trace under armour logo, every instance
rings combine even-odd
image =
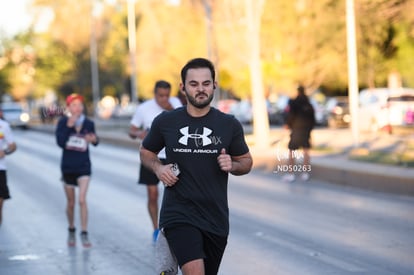
[[[211,139],[208,137],[212,132],[212,130],[208,128],[204,127],[203,128],[203,132],[202,134],[194,133],[189,134],[189,127],[187,126],[188,127],[181,128],[180,131],[183,136],[179,139],[179,143],[183,144],[184,145],[188,145],[188,140],[191,139],[195,139],[196,145],[200,144],[196,141],[201,138],[201,142],[202,146],[206,146],[212,143]]]

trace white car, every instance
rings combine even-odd
[[[3,119],[9,123],[11,127],[16,127],[27,128],[30,120],[30,116],[28,112],[27,112],[23,109],[22,105],[16,102],[7,102],[1,104],[1,109],[3,113]]]
[[[377,88],[373,89],[365,89],[360,92],[359,97],[359,106],[358,117],[359,129],[365,131],[372,131],[385,130],[391,134],[393,127],[405,127],[414,126],[414,89],[408,88],[389,89],[387,88]]]
[[[312,105],[314,109],[315,119],[316,124],[320,126],[325,126],[328,124],[327,117],[327,116],[324,105],[313,98],[309,98],[310,102]]]

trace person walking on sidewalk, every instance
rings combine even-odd
[[[316,124],[315,119],[314,109],[305,93],[305,89],[302,85],[297,88],[297,97],[294,99],[289,101],[288,107],[288,111],[285,128],[290,129],[290,139],[288,145],[289,154],[288,159],[288,163],[289,173],[284,176],[282,180],[289,182],[293,182],[295,179],[294,171],[302,171],[301,179],[305,181],[309,180],[310,162],[310,156],[309,151],[311,147],[310,139],[312,130]],[[303,149],[303,164],[295,168],[296,162],[295,158],[297,158],[299,154],[295,154],[295,151],[301,148]]]
[[[79,200],[81,223],[81,240],[84,247],[90,247],[91,245],[88,236],[88,209],[86,200],[91,174],[91,164],[89,152],[89,144],[98,145],[99,140],[96,134],[94,122],[86,117],[84,113],[83,97],[78,94],[71,94],[66,99],[66,103],[68,111],[67,115],[60,118],[57,125],[56,134],[57,145],[62,148],[61,166],[62,180],[64,183],[64,189],[67,200],[66,212],[69,226],[68,246],[75,246],[76,242],[75,231],[74,211],[75,205],[75,187],[79,187]]]
[[[140,140],[144,139],[155,117],[162,112],[172,110],[183,105],[177,97],[170,97],[171,91],[171,86],[169,82],[162,80],[160,80],[155,83],[154,92],[154,98],[146,101],[138,106],[135,113],[130,122],[129,136],[133,139],[139,138]],[[138,183],[141,184],[146,185],[147,189],[147,206],[153,228],[153,241],[154,243],[159,233],[158,224],[158,199],[159,195],[158,188],[158,179],[154,173],[145,167],[144,167],[141,162]],[[159,153],[159,158],[164,161],[165,158],[165,151],[161,150]]]
[[[2,148],[0,151],[0,227],[2,223],[2,212],[3,204],[4,200],[10,199],[10,195],[9,190],[7,183],[6,161],[5,158],[16,150],[16,144],[14,140],[13,135],[9,123],[3,119],[3,113],[0,108],[0,148]]]
[[[246,143],[242,126],[235,117],[221,112],[210,105],[214,95],[214,91],[217,86],[214,66],[209,60],[202,58],[196,58],[191,60],[182,68],[180,90],[187,96],[187,105],[169,112],[164,112],[155,118],[148,134],[143,141],[140,151],[141,160],[146,167],[154,172],[165,187],[160,214],[160,227],[167,240],[168,244],[175,256],[183,274],[217,274],[227,242],[229,231],[229,219],[227,189],[229,173],[235,175],[243,175],[248,173],[252,166],[252,158]],[[162,163],[157,154],[164,146],[166,150],[166,164]]]

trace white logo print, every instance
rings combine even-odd
[[[206,146],[212,143],[211,139],[208,137],[212,132],[212,130],[208,128],[204,127],[203,128],[203,132],[202,134],[194,133],[189,134],[189,128],[188,126],[180,129],[181,134],[183,134],[183,136],[179,139],[179,143],[183,144],[184,145],[188,145],[188,140],[190,139],[194,139],[197,146],[200,143],[196,141],[200,138],[202,143],[199,145]]]

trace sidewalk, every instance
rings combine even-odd
[[[414,196],[414,169],[401,166],[396,166],[372,163],[354,160],[350,160],[349,153],[352,148],[352,137],[349,129],[332,130],[324,129],[316,129],[312,135],[314,148],[330,148],[326,151],[314,149],[311,153],[311,178],[328,182],[394,194]],[[254,161],[254,168],[273,173],[278,165],[285,162],[283,154],[287,151],[288,133],[280,128],[271,129],[270,136],[273,145],[269,148],[261,149],[255,147],[250,129],[246,126],[246,139],[249,144]],[[113,121],[96,121],[97,132],[102,142],[136,148],[140,145],[138,141],[130,139],[128,135],[129,121],[123,120],[115,120]],[[402,150],[399,147],[400,141],[394,137],[360,136],[360,144],[368,150]],[[56,125],[47,124],[36,124],[29,129],[53,133]],[[280,177],[279,173],[275,173],[276,177]]]
[[[344,129],[333,130],[320,128],[313,131],[312,136],[312,143],[314,148],[311,152],[311,178],[326,182],[361,188],[364,189],[394,194],[414,196],[414,169],[407,167],[374,163],[350,159],[350,153],[355,150],[353,144],[350,129]],[[262,150],[251,147],[251,151],[254,157],[255,167],[270,172],[274,172],[278,164],[285,163],[287,160],[280,156],[280,152],[287,151],[287,144],[289,140],[288,134],[282,129],[272,129],[271,132],[272,147]],[[363,150],[382,151],[384,154],[402,150],[401,145],[401,138],[396,136],[376,136],[365,134],[360,136],[360,146]],[[329,150],[323,150],[324,147]]]

